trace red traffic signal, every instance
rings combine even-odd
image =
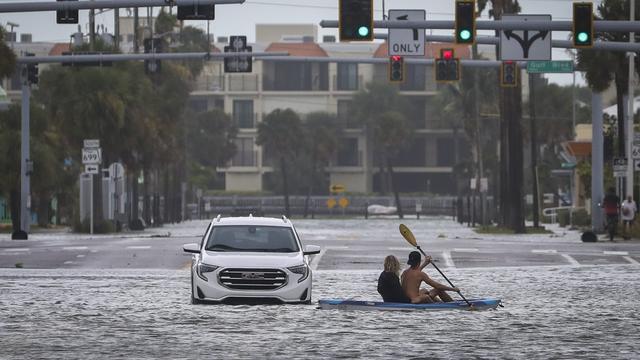
[[[441,49],[441,59],[446,60],[452,60],[454,57],[454,50],[452,49]]]
[[[401,56],[391,56],[389,63],[389,82],[404,82],[404,58]]]

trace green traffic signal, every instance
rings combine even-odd
[[[358,32],[359,36],[363,37],[367,37],[369,34],[369,28],[365,26],[361,26],[358,28]]]
[[[589,35],[585,32],[579,32],[577,35],[577,39],[580,43],[584,43],[588,41],[589,39]]]
[[[459,35],[460,39],[465,40],[469,40],[471,37],[471,32],[469,30],[465,29],[465,30],[460,31]]]

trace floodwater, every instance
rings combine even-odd
[[[189,274],[187,270],[104,271],[0,269],[0,359],[36,359],[40,358],[77,359],[131,358],[140,359],[167,358],[249,359],[264,358],[384,358],[476,359],[495,358],[520,359],[567,359],[586,358],[631,359],[640,358],[640,307],[638,271],[632,264],[606,267],[579,267],[451,269],[448,273],[461,288],[474,289],[467,297],[492,296],[503,298],[505,307],[494,311],[473,312],[459,311],[430,313],[408,312],[376,312],[320,310],[314,305],[267,305],[261,306],[189,305]],[[375,282],[378,274],[372,271],[346,272],[325,270],[314,273],[314,299],[353,297],[376,299]]]

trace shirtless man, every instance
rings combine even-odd
[[[445,291],[461,292],[457,287],[449,287],[432,279],[425,273],[421,270],[431,262],[431,257],[427,256],[421,266],[420,264],[421,256],[419,252],[414,251],[409,254],[408,264],[410,267],[403,272],[402,277],[401,284],[406,294],[411,300],[412,303],[430,303],[440,301],[447,302],[454,301]],[[423,281],[427,284],[434,288],[430,290],[425,289],[420,289],[420,286]]]

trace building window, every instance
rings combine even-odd
[[[337,100],[337,116],[338,120],[345,128],[350,129],[355,129],[360,127],[354,115],[352,108],[353,104],[353,100]]]
[[[339,149],[337,153],[337,159],[336,166],[360,166],[360,153],[358,149],[358,138],[344,138],[340,140],[340,144]]]
[[[338,63],[337,72],[337,90],[341,90],[348,91],[358,90],[358,67],[357,63]]]
[[[454,156],[455,153],[454,148],[454,142],[452,138],[438,138],[436,143],[437,167],[446,167],[453,166],[455,161]]]
[[[277,62],[275,63],[266,63],[263,76],[263,89],[269,91],[328,91],[328,64],[324,63],[305,63]]]
[[[189,103],[191,103],[189,105],[192,111],[196,113],[199,113],[208,111],[208,103],[206,99],[191,99]]]
[[[236,153],[232,160],[232,166],[256,166],[256,153],[253,147],[254,146],[254,142],[253,138],[235,138],[234,142],[236,146]]]
[[[253,100],[233,100],[233,118],[234,122],[238,128],[254,128],[254,118],[255,120],[253,105]]]

